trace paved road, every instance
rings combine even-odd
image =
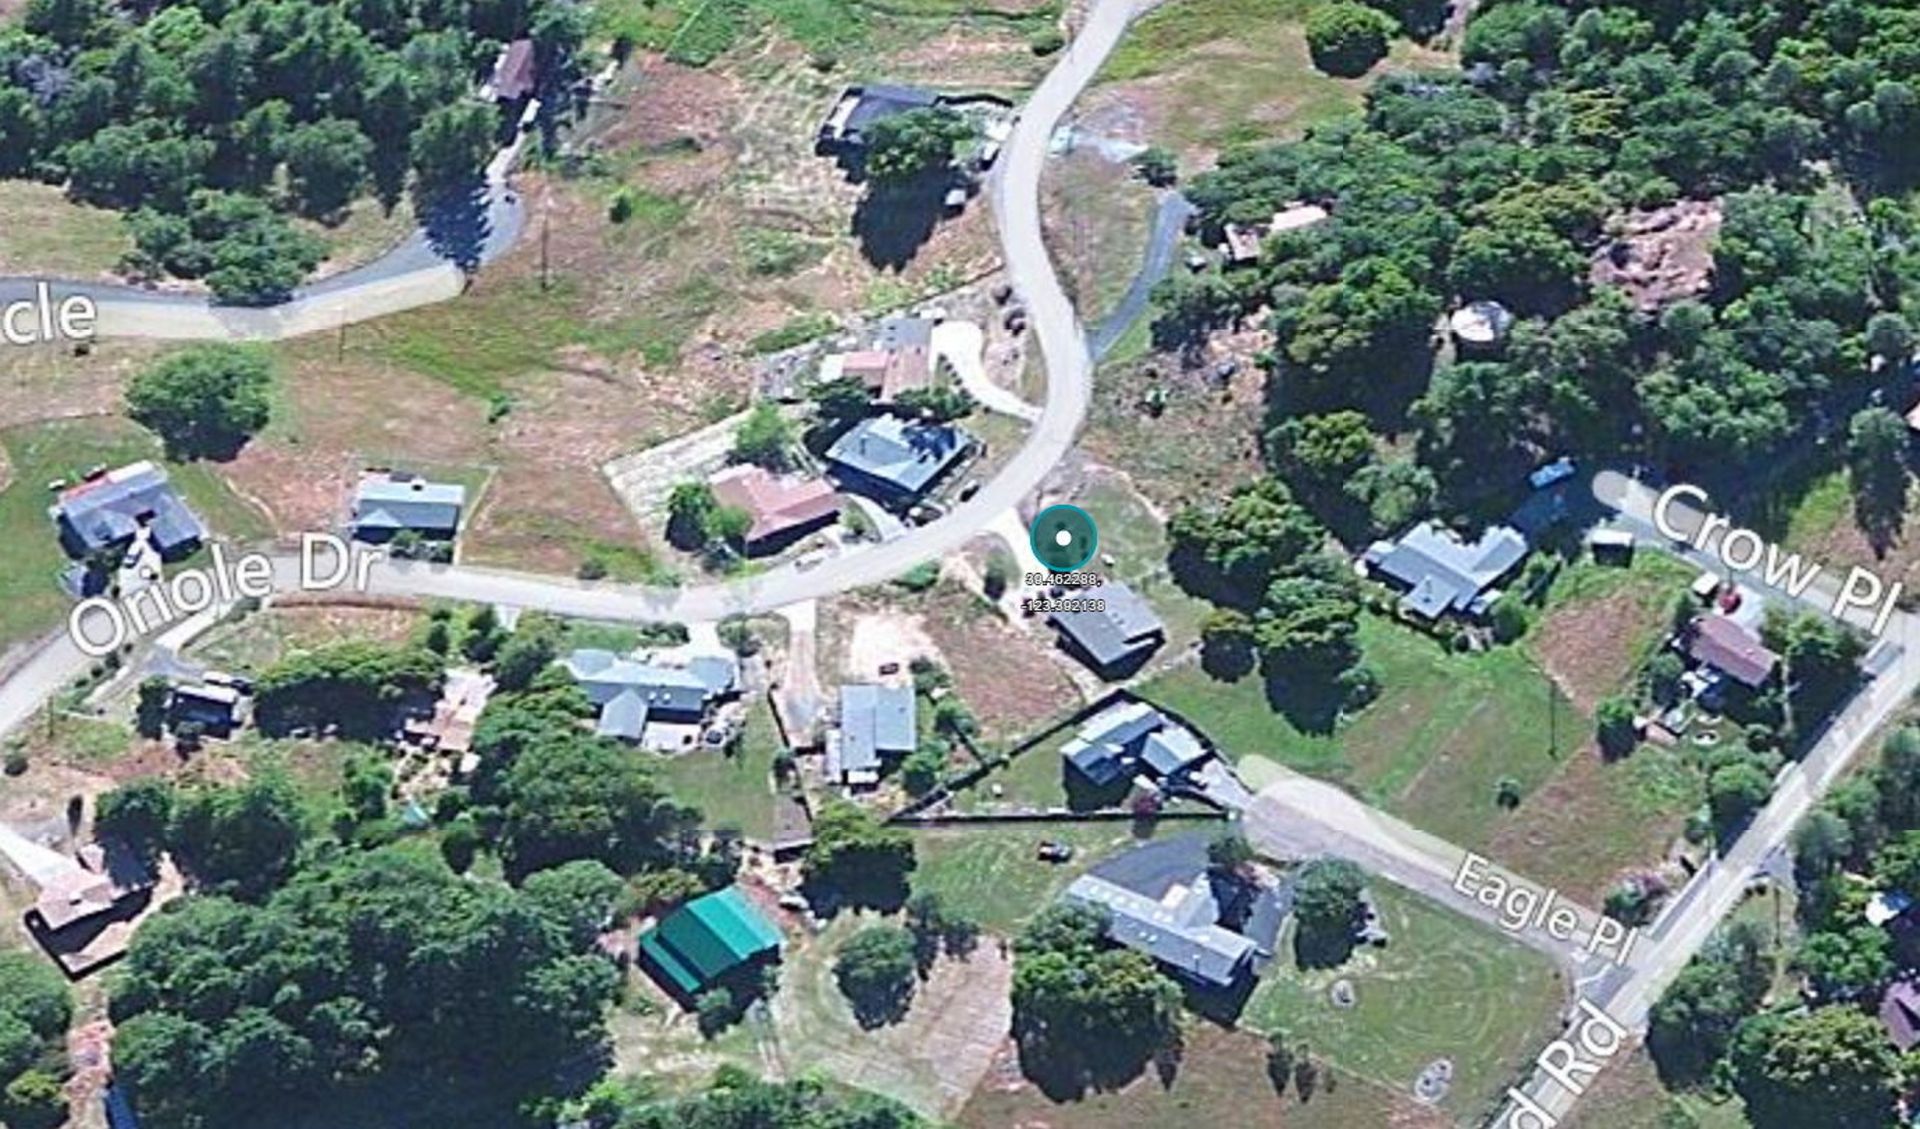
[[[1725,854],[1695,877],[1640,944],[1632,970],[1585,989],[1584,997],[1633,1030],[1644,1028],[1651,1008],[1669,983],[1703,946],[1720,922],[1739,905],[1749,884],[1787,842],[1796,827],[1858,757],[1872,746],[1874,736],[1920,688],[1920,655],[1912,646],[1897,646],[1877,675],[1829,724],[1800,761],[1783,770],[1771,800]],[[1655,490],[1617,475],[1600,475],[1595,493],[1636,526],[1650,529]],[[1556,1122],[1564,1119],[1580,1096],[1540,1074],[1524,1090]],[[1896,610],[1883,636],[1889,640],[1920,639],[1920,618]],[[1676,511],[1674,524],[1684,530],[1697,530],[1701,514]],[[1824,612],[1831,606],[1828,596],[1812,595],[1806,600]],[[1515,1125],[1510,1106],[1495,1123],[1502,1128]],[[1871,617],[1864,612],[1844,617],[1864,628]],[[1699,553],[1681,554],[1702,564]],[[1752,574],[1744,574],[1741,582],[1753,584]]]
[[[1162,192],[1157,205],[1142,266],[1118,304],[1091,332],[1091,347],[1096,358],[1104,358],[1119,342],[1138,319],[1147,312],[1152,290],[1170,272],[1187,222],[1197,209],[1178,191],[1169,189]]]

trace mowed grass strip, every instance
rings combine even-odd
[[[1395,1092],[1408,1093],[1422,1070],[1440,1058],[1453,1062],[1452,1090],[1442,1106],[1464,1124],[1491,1107],[1520,1066],[1554,1033],[1567,989],[1560,974],[1546,958],[1455,913],[1380,881],[1370,889],[1391,940],[1384,948],[1361,948],[1338,969],[1301,970],[1292,959],[1292,925],[1282,935],[1280,955],[1261,981],[1242,1016],[1242,1027],[1263,1032],[1283,1030],[1341,1069],[1361,1075]],[[1352,984],[1358,1000],[1352,1008],[1337,1008],[1331,1001],[1331,987],[1342,979]]]
[[[107,416],[28,425],[0,431],[0,441],[12,470],[12,483],[0,492],[0,647],[54,629],[64,618],[72,603],[58,586],[58,577],[67,560],[47,510],[56,499],[47,486],[55,480],[75,481],[97,464],[115,467],[147,458],[164,462],[157,438],[129,421]],[[192,509],[210,526],[215,538],[244,542],[267,536],[271,530],[258,510],[228,489],[208,465],[165,463],[173,482]]]

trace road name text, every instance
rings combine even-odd
[[[1452,881],[1453,889],[1497,911],[1499,925],[1510,933],[1518,934],[1527,930],[1541,930],[1556,941],[1572,942],[1582,934],[1582,912],[1575,906],[1562,902],[1558,889],[1539,889],[1496,873],[1490,860],[1467,851]],[[1609,917],[1599,916],[1593,922],[1585,943],[1578,950],[1582,957],[1604,955],[1624,968],[1639,937],[1639,931]]]
[[[91,296],[71,294],[55,301],[50,283],[36,282],[33,298],[17,300],[0,307],[0,340],[17,347],[52,343],[59,340],[86,341],[95,337],[98,308]]]
[[[1629,1030],[1596,1004],[1582,997],[1576,1001],[1575,1016],[1566,1033],[1543,1048],[1535,1060],[1539,1076],[1578,1097],[1609,1060],[1622,1049],[1629,1037]],[[1508,1114],[1497,1124],[1503,1129],[1554,1129],[1560,1122],[1533,1097],[1518,1088],[1509,1088],[1506,1095],[1509,1103]]]

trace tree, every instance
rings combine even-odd
[[[860,930],[842,944],[837,953],[834,968],[836,982],[853,1007],[856,1017],[863,1027],[876,1027],[903,1018],[913,994],[916,966],[914,937],[905,927],[889,924],[877,924]]]
[[[877,121],[867,129],[865,167],[868,177],[877,184],[888,185],[904,183],[949,167],[959,146],[973,139],[974,129],[969,121],[951,108],[935,106],[914,108]]]
[[[497,612],[491,603],[482,603],[473,607],[467,618],[461,642],[461,650],[464,656],[471,661],[483,664],[492,661],[507,638],[507,633],[501,624]]]
[[[177,798],[169,837],[177,859],[202,885],[232,891],[243,897],[259,897],[279,885],[292,871],[296,853],[306,836],[303,804],[299,793],[283,773],[266,773],[237,786],[200,785],[182,791]]]
[[[904,907],[907,924],[914,937],[917,962],[922,970],[930,968],[936,955],[943,949],[951,956],[965,957],[976,945],[980,930],[977,922],[951,908],[936,891],[923,891],[913,894]]]
[[[331,118],[299,126],[288,133],[283,150],[290,188],[303,214],[321,217],[337,214],[352,202],[367,182],[374,146],[354,122]]]
[[[1745,1101],[1748,1115],[1757,1129],[1785,1129],[1816,1124],[1874,1126],[1895,1124],[1894,1100],[1900,1074],[1898,1057],[1875,1018],[1852,1007],[1830,1006],[1793,1014],[1766,1014],[1749,1019],[1740,1026],[1730,1053],[1735,1089]]]
[[[901,783],[910,796],[919,797],[926,795],[937,788],[946,771],[950,751],[943,739],[933,737],[921,742],[914,752],[906,757],[901,765]]]
[[[549,667],[557,655],[557,643],[554,631],[535,628],[524,617],[518,627],[498,651],[494,672],[498,689],[503,692],[513,692],[527,689],[541,673]]]
[[[720,506],[710,486],[703,482],[681,482],[673,487],[668,496],[668,520],[667,534],[669,541],[677,547],[690,552],[705,545],[710,517]]]
[[[1857,412],[1850,422],[1847,454],[1857,522],[1878,543],[1886,543],[1897,532],[1905,514],[1909,482],[1907,455],[1909,433],[1903,418],[1885,407],[1870,407]]]
[[[1170,187],[1178,181],[1178,164],[1176,155],[1166,147],[1150,145],[1132,158],[1132,163],[1138,175],[1147,183],[1156,187]]]
[[[175,791],[173,785],[163,778],[143,778],[120,786],[100,796],[96,806],[96,832],[101,836],[117,839],[146,858],[156,858],[166,843],[175,808]]]
[[[1374,440],[1365,415],[1356,411],[1345,410],[1328,413],[1293,417],[1269,434],[1270,457],[1298,487],[1335,491],[1372,460],[1374,455]]]
[[[531,906],[561,929],[575,951],[585,951],[613,921],[625,884],[620,877],[598,860],[577,860],[530,874],[522,884],[522,891]]]
[[[1014,1031],[1024,1054],[1080,1072],[1124,1077],[1174,1037],[1179,990],[1143,953],[1105,947],[1106,916],[1103,911],[1076,905],[1055,905],[1037,915],[1017,939],[1013,987]]]
[[[1314,65],[1326,73],[1343,77],[1358,77],[1387,55],[1389,37],[1395,32],[1395,22],[1383,13],[1350,0],[1336,0],[1313,10],[1306,21],[1305,30]]]
[[[583,734],[543,726],[507,767],[502,785],[504,803],[498,849],[510,875],[525,875],[572,860],[597,859],[619,873],[630,873],[661,857],[673,835],[698,822],[698,812],[679,806],[643,763],[613,744]]]
[[[349,737],[381,737],[391,730],[394,709],[405,700],[437,693],[443,676],[444,657],[422,647],[391,647],[355,639],[293,654],[263,671],[256,683],[255,722],[268,735],[283,736],[299,730],[335,729]]]
[[[1663,707],[1670,707],[1676,704],[1682,691],[1682,680],[1685,673],[1685,664],[1678,654],[1669,650],[1662,650],[1648,660],[1642,673],[1642,677],[1648,693],[1655,703]]]
[[[697,1025],[703,1036],[712,1037],[732,1024],[740,1015],[733,992],[725,986],[715,986],[701,993],[694,999]]]
[[[1489,619],[1496,642],[1513,643],[1524,636],[1529,627],[1530,616],[1524,601],[1515,594],[1505,594],[1495,601],[1489,611]]]
[[[1631,752],[1638,740],[1635,712],[1631,701],[1623,697],[1616,696],[1601,700],[1595,711],[1597,737],[1602,753],[1610,758],[1617,758]]]
[[[873,405],[872,395],[863,381],[856,376],[843,376],[832,380],[815,383],[808,391],[820,439],[829,443],[870,413]]]
[[[166,358],[134,378],[126,391],[127,414],[162,437],[171,455],[180,458],[229,458],[267,423],[270,414],[268,391],[274,373],[267,354],[253,347],[218,344],[191,347]]]
[[[343,765],[341,794],[348,814],[355,822],[363,825],[386,817],[388,810],[388,795],[395,781],[393,769],[384,756],[376,753],[361,753],[349,757]]]
[[[1772,791],[1772,776],[1750,760],[1743,760],[1714,770],[1708,781],[1708,803],[1718,829],[1723,838],[1743,825],[1752,814],[1765,804]]]
[[[965,418],[974,410],[976,403],[971,394],[956,384],[938,384],[904,390],[895,397],[895,405],[901,411],[930,422],[944,424]]]
[[[1315,967],[1330,967],[1343,963],[1350,952],[1364,911],[1365,875],[1355,864],[1340,859],[1321,859],[1310,862],[1301,868],[1295,886],[1295,912],[1298,925],[1296,952],[1303,964]]]
[[[913,840],[905,832],[882,825],[867,810],[846,802],[831,802],[823,808],[814,822],[814,839],[802,859],[802,871],[808,885],[825,895],[820,901],[889,908],[905,902],[907,877],[917,864]]]
[[[1847,928],[1816,932],[1808,938],[1794,958],[1793,968],[1807,977],[1816,996],[1824,1002],[1875,1001],[1896,973],[1890,936],[1883,927],[1863,923]]]
[[[68,1103],[59,1079],[42,1070],[29,1069],[6,1085],[4,1110],[9,1124],[22,1129],[53,1129],[67,1121]]]
[[[1762,1001],[1772,976],[1771,962],[1764,957],[1766,942],[1738,924],[1721,932],[1683,969],[1650,1011],[1648,1047],[1662,1078],[1670,1087],[1688,1087],[1705,1082],[1734,1039],[1737,1027]]]
[[[476,101],[444,105],[425,114],[411,139],[412,165],[421,190],[429,197],[473,190],[478,183],[493,152],[495,113],[491,106]]]
[[[138,688],[135,715],[135,729],[141,736],[151,739],[157,739],[163,735],[172,693],[171,682],[163,676],[153,675],[142,680]]]
[[[1255,851],[1245,836],[1237,831],[1226,831],[1212,839],[1208,845],[1209,868],[1227,874],[1236,874],[1256,859]]]
[[[751,410],[736,432],[732,456],[735,461],[757,464],[772,470],[784,469],[790,466],[795,438],[793,426],[774,402],[762,401]]]
[[[1866,344],[1871,353],[1898,369],[1911,363],[1916,345],[1915,333],[1909,321],[1899,313],[1884,310],[1868,320],[1866,331]]]

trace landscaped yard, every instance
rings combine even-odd
[[[749,696],[746,727],[737,750],[731,756],[705,746],[679,755],[654,759],[657,773],[678,800],[700,808],[704,827],[734,829],[751,838],[763,841],[771,839],[774,829],[772,768],[781,746],[771,710],[763,695]]]
[[[1243,1028],[1264,1032],[1282,1029],[1340,1068],[1369,1079],[1394,1092],[1408,1093],[1423,1069],[1443,1058],[1454,1065],[1452,1087],[1443,1105],[1456,1122],[1478,1124],[1521,1067],[1556,1030],[1568,987],[1548,959],[1451,911],[1380,881],[1369,887],[1391,939],[1385,948],[1361,948],[1339,969],[1301,970],[1292,958],[1292,926],[1281,937],[1281,953],[1256,990],[1240,1020]],[[1350,982],[1357,998],[1351,1009],[1334,1006],[1329,992],[1337,981]]]

